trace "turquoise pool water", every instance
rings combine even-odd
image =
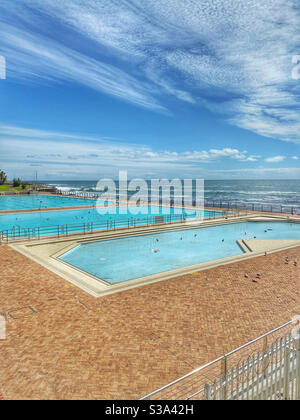
[[[35,212],[31,213],[20,213],[0,215],[0,231],[10,230],[14,229],[18,232],[25,235],[28,229],[35,229],[42,228],[40,235],[44,236],[57,234],[56,226],[60,226],[59,233],[61,234],[65,233],[65,226],[68,225],[68,232],[83,232],[83,224],[89,224],[89,229],[92,222],[94,230],[106,229],[108,227],[113,227],[114,220],[118,220],[118,227],[128,226],[128,219],[133,222],[135,218],[137,224],[146,224],[147,216],[153,214],[154,210],[159,215],[166,215],[170,211],[172,215],[175,211],[173,208],[169,209],[165,207],[151,206],[141,206],[139,215],[133,215],[133,210],[131,207],[127,208],[125,214],[121,214],[124,210],[116,207],[116,214],[112,215],[111,214],[103,215],[99,214],[96,208],[89,209],[67,210]],[[208,217],[212,215],[221,215],[224,213],[218,212],[214,212],[206,211],[198,211],[191,215],[185,217]],[[37,231],[30,233],[33,237],[38,235]]]
[[[244,222],[218,226],[180,230],[155,234],[131,237],[85,244],[80,245],[61,256],[60,259],[109,283],[114,284],[137,278],[223,258],[243,254],[242,250],[236,240],[249,238],[268,239],[300,239],[300,223],[276,222]]]
[[[65,207],[82,206],[87,206],[96,204],[96,200],[60,196],[44,195],[28,195],[24,196],[0,196],[0,211],[11,210],[23,210],[34,209],[57,208]]]

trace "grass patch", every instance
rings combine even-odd
[[[31,186],[33,185],[26,185],[26,188],[23,190],[22,187],[23,186],[15,187],[11,186],[13,185],[0,185],[0,191],[15,190],[15,191],[25,191],[33,187]]]

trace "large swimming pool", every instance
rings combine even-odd
[[[94,230],[100,230],[114,227],[114,221],[117,221],[117,227],[122,227],[139,225],[143,225],[147,223],[147,218],[150,218],[150,223],[156,223],[153,215],[151,219],[152,213],[158,216],[171,214],[173,218],[173,214],[177,211],[173,208],[162,207],[151,205],[153,206],[141,206],[139,209],[139,214],[135,215],[135,208],[131,207],[115,207],[115,214],[101,214],[94,208],[89,209],[69,210],[47,211],[27,213],[19,213],[0,215],[0,231],[13,230],[18,234],[26,235],[29,228],[31,237],[56,235],[58,233],[62,234],[66,233],[66,225],[69,233],[85,231]],[[198,210],[191,214],[187,214],[186,218],[220,216],[227,213]],[[10,232],[11,236],[14,236],[14,232]],[[158,217],[157,223],[161,222]],[[168,221],[167,217],[164,221]]]
[[[244,252],[240,247],[236,240],[253,238],[262,239],[300,239],[300,223],[276,222],[243,222],[209,227],[171,231],[161,233],[96,242],[79,245],[61,256],[61,260],[70,264],[111,284],[115,284],[129,280],[214,260],[238,255]]]
[[[73,197],[69,197],[49,195],[24,195],[20,196],[0,196],[0,211],[17,210],[41,209],[52,208],[56,208],[82,206],[91,206],[96,204],[96,200],[92,199],[86,199]]]

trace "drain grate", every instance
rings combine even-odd
[[[13,310],[10,310],[7,312],[8,316],[14,320],[25,318],[26,318],[33,315],[38,312],[31,306],[27,306]]]

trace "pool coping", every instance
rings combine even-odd
[[[216,221],[191,222],[187,222],[174,225],[164,225],[132,228],[110,232],[101,232],[74,237],[45,239],[38,241],[26,242],[9,245],[10,247],[45,267],[59,276],[97,298],[110,294],[119,292],[173,278],[186,274],[192,274],[192,273],[224,265],[259,256],[269,253],[277,252],[286,249],[293,248],[300,245],[300,240],[270,240],[270,244],[263,250],[253,251],[247,240],[236,240],[245,253],[237,255],[167,271],[125,281],[120,283],[114,284],[109,283],[72,265],[61,260],[58,257],[73,248],[83,243],[94,242],[115,239],[132,236],[152,234],[172,230],[183,230],[212,226],[216,226],[221,224],[238,223],[245,221],[282,221],[299,222],[298,218],[293,219],[285,217],[274,217],[263,215],[254,215],[235,219],[224,219]],[[34,250],[40,251],[48,248],[49,250],[44,256],[42,252],[34,252]],[[56,244],[59,248],[55,252],[51,252],[51,247],[55,248]],[[267,241],[264,239],[252,239],[252,241]]]
[[[20,214],[21,213],[33,213],[58,211],[81,210],[79,209],[93,209],[98,207],[102,207],[98,202],[97,204],[86,205],[78,206],[60,207],[48,208],[44,208],[38,209],[40,208],[28,209],[4,210],[0,210],[0,215]],[[103,205],[103,207],[114,207],[117,204],[109,204],[105,206]]]
[[[95,202],[96,204],[77,206],[58,207],[50,208],[17,209],[11,210],[0,210],[0,215],[14,214],[25,213],[31,213],[53,211],[59,211],[87,209],[95,208],[100,207],[127,207],[134,206],[134,203],[128,202],[130,201],[121,200],[116,203],[107,204],[102,206],[98,201],[102,198],[94,199],[96,198],[90,198],[70,197],[68,198],[91,200]],[[178,205],[174,205],[162,204],[154,202],[146,203],[148,202],[142,202],[138,205],[151,207],[152,206],[158,207],[175,208],[191,210],[195,211],[199,210],[224,213],[229,213],[233,211],[242,212],[243,210],[234,209],[217,208],[213,208],[202,206]],[[56,197],[60,197],[59,195]],[[105,201],[105,199],[102,200]]]

